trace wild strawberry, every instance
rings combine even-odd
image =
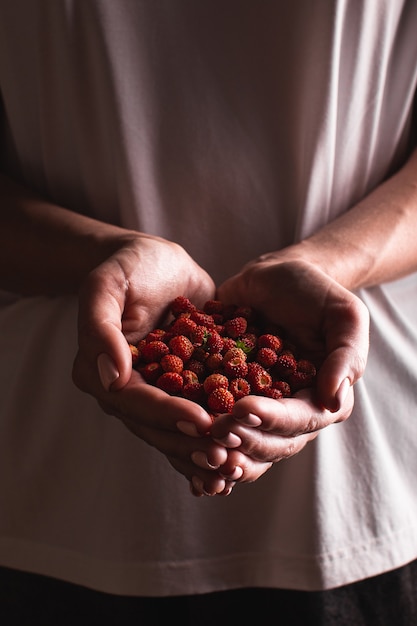
[[[163,390],[171,395],[176,395],[180,394],[183,388],[183,379],[181,374],[174,372],[165,372],[156,380],[156,386]]]
[[[163,356],[160,362],[162,369],[167,372],[174,372],[181,373],[184,368],[184,364],[182,359],[178,356],[174,354],[168,354]]]
[[[208,314],[203,312],[203,311],[196,310],[191,313],[191,319],[197,323],[198,325],[205,326],[208,328],[210,328],[214,326],[214,320],[212,316]]]
[[[184,369],[181,373],[182,376],[184,381],[184,386],[188,384],[194,384],[199,383],[199,379],[196,373],[188,369]]]
[[[255,361],[251,361],[249,362],[248,363],[248,377],[253,376],[258,373],[263,371],[264,369],[260,364]]]
[[[134,365],[139,359],[139,351],[137,346],[129,343],[129,346],[132,358],[132,365]]]
[[[171,353],[181,358],[185,364],[192,356],[194,351],[194,347],[190,340],[184,335],[175,335],[169,342],[169,349]]]
[[[281,393],[283,398],[284,397],[290,397],[292,392],[291,393],[291,388],[288,382],[281,380],[274,380],[272,384],[272,388],[278,389]]]
[[[265,347],[260,347],[256,353],[255,360],[265,368],[267,369],[272,367],[277,361],[277,353],[273,349]]]
[[[236,340],[236,345],[242,349],[246,354],[250,354],[255,348],[257,343],[257,335],[253,333],[245,333]]]
[[[209,354],[209,355],[205,361],[205,364],[206,368],[212,372],[217,372],[221,370],[223,366],[223,357],[221,353],[216,353],[212,354]]]
[[[245,396],[250,394],[251,390],[249,382],[244,378],[236,378],[231,380],[229,386],[229,390],[232,394],[235,400],[236,401],[240,399]]]
[[[225,353],[229,350],[236,347],[237,346],[237,342],[233,338],[224,336],[223,339],[223,348],[222,352]]]
[[[195,382],[193,383],[188,383],[184,384],[182,391],[182,395],[187,399],[193,401],[197,403],[202,404],[205,398],[205,394],[204,389],[202,383]]]
[[[157,380],[162,374],[163,372],[161,365],[157,362],[151,362],[138,367],[139,372],[147,383],[154,384]]]
[[[214,373],[207,376],[203,382],[204,390],[206,394],[210,394],[213,390],[219,388],[223,388],[228,389],[229,381],[227,377],[219,373]]]
[[[194,348],[193,355],[193,359],[201,361],[203,363],[205,363],[206,359],[208,358],[209,354],[204,348],[203,346],[198,346]]]
[[[223,359],[223,365],[224,373],[230,378],[243,378],[247,375],[248,371],[248,365],[245,358],[238,356],[236,356],[225,361]]]
[[[305,359],[302,359],[297,362],[297,367],[296,371],[291,373],[288,380],[294,393],[294,391],[311,386],[314,378],[316,374],[316,369],[314,365],[309,361]]]
[[[250,385],[253,393],[260,395],[264,394],[266,389],[270,388],[272,385],[272,377],[264,368],[260,367],[260,369],[254,369],[248,373],[247,378]]]
[[[196,322],[189,317],[185,315],[181,315],[175,319],[170,328],[172,335],[183,335],[189,338],[195,330],[197,326]]]
[[[270,398],[275,399],[281,399],[283,396],[282,392],[279,389],[271,387],[264,390],[263,395]]]
[[[227,335],[235,339],[242,336],[246,332],[247,326],[247,320],[243,317],[235,317],[225,322],[225,330]]]
[[[261,334],[257,340],[257,344],[258,348],[269,348],[273,350],[278,353],[282,349],[283,345],[283,341],[279,336],[271,334]]]
[[[198,378],[201,382],[203,380],[206,373],[206,368],[204,363],[196,359],[192,358],[186,363],[187,370],[194,372],[198,377]]]
[[[142,359],[142,353],[143,349],[146,344],[147,343],[145,338],[141,338],[137,343],[136,346],[138,353],[138,360]]]
[[[210,410],[217,414],[224,413],[229,413],[233,408],[235,401],[233,396],[231,392],[224,388],[215,388],[209,395],[207,399],[207,404]]]
[[[217,300],[213,299],[215,300],[207,300],[203,307],[203,311],[207,314],[211,315],[215,314],[219,314],[223,313],[224,305],[221,300]]]
[[[255,313],[252,307],[248,306],[238,306],[235,310],[233,316],[236,317],[242,317],[246,319],[248,323],[252,323],[255,319]]]
[[[191,302],[189,299],[183,296],[178,296],[172,301],[170,309],[174,317],[178,317],[182,313],[188,313],[194,311],[196,307]]]
[[[145,338],[147,344],[153,341],[164,341],[165,337],[167,331],[164,329],[157,328],[147,334]]]
[[[297,363],[295,358],[292,352],[288,350],[283,350],[278,356],[278,358],[274,368],[274,375],[286,377],[295,372],[297,367]]]
[[[207,327],[202,325],[196,325],[194,329],[190,334],[189,337],[194,346],[201,346],[205,344],[207,337],[209,331]]]
[[[142,354],[142,359],[149,363],[152,362],[159,362],[164,355],[169,353],[169,349],[167,345],[163,342],[158,340],[159,341],[152,341],[148,343],[143,347]]]
[[[221,352],[224,344],[223,338],[215,331],[211,330],[207,335],[205,344],[205,348],[207,352],[212,353]]]
[[[223,364],[227,363],[227,361],[237,358],[246,361],[246,354],[242,349],[235,346],[226,351],[223,357]]]

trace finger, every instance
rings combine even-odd
[[[323,406],[333,412],[337,412],[341,408],[351,386],[362,376],[365,369],[369,347],[369,314],[364,304],[358,298],[351,298],[349,304],[335,304],[328,309],[324,326],[324,331],[326,338],[326,350],[327,356],[319,368],[316,381],[317,399]]]
[[[111,271],[102,265],[88,276],[80,292],[79,301],[78,326],[78,335],[80,351],[90,364],[90,376],[98,379],[105,390],[122,388],[130,378],[132,363],[130,348],[122,332],[122,317],[127,295],[127,281],[121,269],[111,265]],[[75,367],[75,384],[83,385],[83,381],[77,374],[78,361]]]
[[[219,470],[220,475],[225,479],[227,483],[233,482],[237,484],[254,482],[264,475],[272,466],[274,462],[266,462],[258,461],[246,455],[239,451],[234,450],[229,452],[227,461]]]
[[[247,439],[255,436],[257,430],[278,435],[282,437],[292,437],[317,431],[335,422],[342,421],[348,418],[353,408],[353,389],[349,388],[344,404],[338,411],[332,412],[317,404],[313,389],[304,389],[291,398],[284,398],[277,400],[260,396],[247,396],[236,403],[230,415],[219,416],[214,422],[210,431],[213,438],[227,447],[242,447],[242,438]]]
[[[133,370],[131,378],[122,390],[106,392],[102,390],[97,394],[106,412],[129,421],[137,428],[137,435],[141,427],[148,427],[154,430],[165,430],[180,433],[196,438],[205,436],[212,425],[212,418],[201,405],[181,397],[172,396],[160,389],[143,381],[139,373]]]
[[[168,459],[174,469],[186,477],[189,482],[191,493],[195,496],[201,496],[228,495],[230,492],[230,483],[216,472],[211,472],[200,469],[185,461],[180,460],[174,457]]]

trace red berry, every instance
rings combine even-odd
[[[209,355],[206,360],[205,363],[206,368],[212,372],[217,372],[221,370],[223,366],[223,357],[221,353],[215,353]]]
[[[251,390],[249,382],[244,378],[236,378],[231,380],[229,386],[229,390],[232,394],[235,400],[236,401],[240,399],[245,396],[250,394]]]
[[[208,397],[207,402],[209,409],[215,413],[229,413],[233,408],[235,401],[233,396],[231,392],[224,388],[217,388],[212,391]]]
[[[175,319],[175,320],[171,326],[170,330],[173,335],[183,335],[189,338],[195,330],[197,328],[197,324],[191,318],[186,315],[182,315]]]
[[[147,344],[153,341],[159,341],[157,340],[164,341],[165,339],[166,333],[167,331],[163,329],[157,328],[147,334],[145,338]]]
[[[247,320],[243,317],[235,317],[225,322],[225,330],[227,335],[232,338],[236,339],[241,336],[246,332],[247,326]]]
[[[272,387],[279,390],[281,393],[283,397],[290,397],[291,395],[291,388],[287,381],[280,380],[276,380],[272,382]]]
[[[196,324],[196,326],[194,330],[190,333],[190,339],[194,346],[202,346],[205,342],[208,334],[208,330],[206,326]]]
[[[237,343],[236,340],[235,340],[230,337],[223,337],[223,353],[225,353],[229,350],[233,348],[237,347]]]
[[[256,317],[253,308],[249,306],[238,306],[235,310],[233,316],[236,317],[244,317],[247,321],[248,323],[252,323]]]
[[[291,351],[285,350],[280,353],[277,360],[276,364],[274,368],[274,373],[281,376],[285,377],[291,374],[296,371],[297,365],[296,359]]]
[[[238,356],[230,358],[223,364],[224,369],[224,373],[230,378],[243,378],[247,375],[248,371],[248,365],[245,359]]]
[[[277,354],[272,348],[262,347],[257,351],[256,355],[255,360],[259,363],[265,368],[271,368],[277,361]]]
[[[191,319],[197,323],[197,325],[205,326],[209,328],[213,327],[215,325],[214,320],[212,316],[208,314],[203,312],[203,311],[196,310],[191,313]]]
[[[266,389],[265,388],[264,395],[267,397],[274,399],[281,399],[283,396],[282,392],[279,389],[271,387]]]
[[[195,373],[198,377],[200,381],[204,378],[206,372],[206,368],[204,363],[196,359],[193,358],[188,361],[186,365],[187,369]]]
[[[314,365],[309,361],[305,359],[298,360],[296,371],[292,372],[289,377],[289,382],[293,391],[294,391],[311,386],[314,378],[316,374],[316,369]]]
[[[182,392],[184,397],[187,399],[201,404],[205,398],[205,394],[204,389],[202,384],[198,382],[188,383],[184,384]]]
[[[224,307],[223,303],[219,300],[209,300],[204,304],[203,309],[203,311],[207,314],[211,315],[216,314],[221,314],[223,311]]]
[[[223,357],[223,362],[224,364],[228,362],[230,360],[237,358],[246,361],[247,357],[246,354],[242,349],[235,346],[226,351]]]
[[[159,377],[163,372],[161,365],[157,362],[152,362],[144,365],[138,368],[139,373],[141,374],[145,381],[153,385]]]
[[[236,344],[239,347],[247,354],[251,353],[256,347],[257,341],[257,335],[253,333],[245,333],[237,339]]]
[[[129,347],[131,352],[132,360],[132,365],[134,365],[139,359],[139,352],[138,347],[134,345],[129,343]]]
[[[184,335],[175,335],[169,342],[169,348],[171,353],[181,358],[185,364],[189,359],[190,359],[194,351],[194,347],[191,341]]]
[[[222,337],[215,331],[210,331],[207,335],[205,344],[205,348],[209,353],[213,353],[220,352],[223,348],[224,342]]]
[[[158,340],[156,341],[152,341],[148,343],[143,347],[142,354],[142,359],[149,363],[152,362],[159,362],[164,355],[169,353],[169,347],[163,342]]]
[[[256,394],[263,394],[266,390],[272,386],[272,377],[264,368],[260,367],[260,369],[254,369],[248,373],[247,378],[251,387],[252,392]]]
[[[177,395],[182,391],[183,387],[183,379],[180,373],[173,372],[165,372],[156,380],[156,386],[163,390],[171,395]]]
[[[207,394],[209,394],[215,389],[219,388],[223,388],[228,389],[229,381],[227,377],[219,373],[213,373],[208,376],[203,382],[204,389]]]
[[[184,387],[188,384],[192,384],[199,383],[199,379],[196,373],[188,369],[184,369],[181,373],[184,381]]]
[[[269,348],[277,352],[281,350],[283,346],[283,341],[279,336],[271,334],[261,334],[257,340],[257,344],[258,348]]]
[[[171,313],[175,316],[173,317],[178,317],[182,313],[189,313],[195,310],[195,305],[193,305],[189,299],[183,296],[178,296],[172,301],[171,306]]]
[[[175,372],[180,373],[183,371],[184,365],[183,360],[178,356],[174,354],[168,354],[163,356],[160,363],[163,370],[167,372]]]

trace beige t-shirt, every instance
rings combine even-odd
[[[4,170],[69,209],[177,241],[220,282],[253,257],[301,239],[349,208],[400,164],[409,146],[412,106],[417,80],[417,4],[412,0],[343,1],[169,0],[16,0],[0,4],[0,86],[3,106],[1,157]],[[371,313],[371,350],[366,374],[356,387],[356,408],[348,422],[327,428],[296,457],[276,465],[258,482],[236,488],[229,498],[192,498],[184,478],[175,472],[162,455],[133,436],[116,419],[104,414],[93,399],[77,390],[70,380],[76,346],[76,300],[72,298],[1,298],[0,317],[0,563],[69,580],[113,593],[156,595],[192,593],[246,586],[322,589],[341,585],[397,567],[417,557],[417,403],[417,275],[402,280],[360,292]]]

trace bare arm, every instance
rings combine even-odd
[[[83,279],[91,270],[117,250],[122,239],[131,237],[132,233],[111,225],[72,212],[41,197],[3,175],[0,176],[0,288],[26,295],[48,295],[68,293],[76,293]]]
[[[310,260],[347,289],[353,290],[386,282],[402,277],[417,270],[417,149],[402,168],[393,176],[378,187],[353,208],[306,240],[294,251],[306,260]]]

